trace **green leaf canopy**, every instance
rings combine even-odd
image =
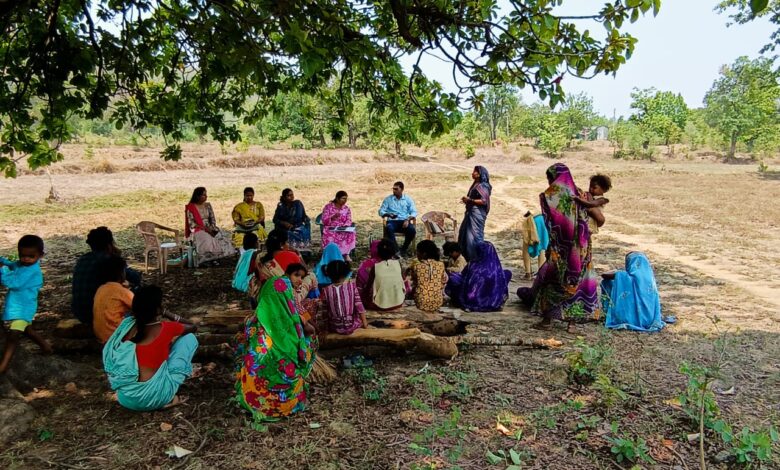
[[[592,13],[574,17],[562,14],[564,0],[510,0],[500,7],[495,0],[337,0],[329,1],[273,0],[23,0],[0,3],[0,171],[14,176],[17,162],[26,157],[31,167],[43,166],[61,158],[57,147],[72,135],[67,120],[74,115],[89,118],[107,116],[117,126],[139,130],[156,125],[171,144],[163,153],[165,158],[179,158],[183,124],[194,125],[198,132],[222,142],[239,140],[238,123],[257,123],[277,93],[296,92],[315,95],[324,87],[336,88],[345,117],[351,110],[353,96],[368,96],[373,111],[416,115],[419,131],[435,135],[448,131],[482,86],[504,84],[520,88],[530,87],[553,106],[564,99],[561,78],[566,74],[587,77],[600,73],[613,73],[631,56],[636,39],[620,31],[624,24],[660,7],[660,0],[613,0],[594,5]],[[418,61],[427,53],[448,63],[460,93],[447,93],[416,65],[408,75],[400,65],[406,56]]]

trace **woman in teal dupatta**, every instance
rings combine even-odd
[[[238,333],[235,354],[236,381],[235,386],[238,403],[252,413],[255,419],[261,421],[273,421],[304,410],[307,399],[308,385],[306,380],[314,361],[312,340],[305,335],[302,321],[295,307],[292,286],[287,278],[275,277],[263,284],[256,313],[248,318],[242,332]]]
[[[133,316],[129,316],[123,320],[104,346],[103,353],[104,368],[109,380],[111,388],[117,392],[118,401],[123,407],[137,411],[150,411],[160,409],[169,404],[175,404],[176,394],[181,385],[192,373],[192,359],[198,346],[198,341],[192,333],[197,328],[193,324],[177,315],[166,313],[161,315],[175,321],[169,322],[160,322],[162,291],[156,286],[144,286],[137,291],[133,300]],[[138,346],[149,346],[158,341],[171,341],[164,332],[174,330],[181,334],[169,343],[159,345],[162,349],[169,348],[169,354],[156,371],[140,368],[136,350]],[[131,336],[134,328],[137,334]],[[155,335],[158,326],[160,333]]]
[[[601,286],[603,298],[603,308],[606,315],[606,327],[612,329],[625,329],[646,332],[657,332],[664,328],[665,324],[662,315],[658,289],[651,265],[645,254],[640,252],[630,252],[625,259],[625,270],[621,270],[614,273],[605,273]]]

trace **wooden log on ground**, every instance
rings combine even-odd
[[[551,338],[547,339],[539,338],[528,338],[501,336],[467,335],[454,338],[454,341],[458,344],[462,344],[472,346],[515,346],[524,347],[532,349],[556,349],[562,346],[564,342]]]
[[[93,330],[91,325],[82,323],[76,319],[63,319],[58,322],[53,332],[54,336],[59,338],[80,339],[86,339],[95,338]]]
[[[231,347],[225,344],[209,345],[204,345],[200,344],[194,355],[194,360],[199,361],[218,359],[234,360],[234,353]]]
[[[94,337],[90,339],[58,338],[52,338],[52,347],[55,353],[60,354],[75,354],[79,353],[92,354],[101,354],[103,346]]]
[[[380,312],[368,311],[366,315],[370,325],[383,329],[405,329],[416,328],[423,332],[439,336],[453,336],[465,334],[469,322],[438,314],[407,310],[388,312]],[[248,315],[254,314],[253,310],[211,310],[203,317],[201,325],[212,332],[227,333],[238,331]]]
[[[400,329],[378,329],[359,329],[350,335],[328,334],[319,336],[320,350],[325,357],[337,357],[358,350],[367,355],[380,356],[390,355],[394,352],[401,353],[412,352],[436,358],[450,359],[457,355],[459,346],[474,347],[486,346],[503,347],[517,347],[533,349],[557,349],[563,344],[560,340],[552,339],[473,335],[454,337],[440,337],[426,333],[414,328]],[[231,359],[233,334],[210,333],[206,332],[197,334],[200,345],[196,357],[201,359],[210,358],[220,358]]]
[[[208,332],[202,332],[198,331],[196,335],[200,346],[215,345],[228,344],[232,344],[235,338],[235,334],[218,333]]]
[[[401,329],[417,328],[425,333],[441,336],[455,336],[465,334],[467,323],[452,319],[441,319],[435,322],[431,322],[425,323],[401,319],[392,319],[377,318],[368,320],[369,324],[378,328]]]
[[[205,326],[216,326],[216,325],[232,327],[236,327],[244,323],[245,318],[255,312],[249,309],[223,310],[211,309],[203,316],[201,324]]]
[[[358,329],[350,335],[330,334],[320,336],[320,349],[351,347],[359,347],[373,345],[385,346],[406,351],[414,351],[434,357],[451,359],[458,354],[457,346],[452,340],[424,333],[415,328],[401,329],[372,329]]]

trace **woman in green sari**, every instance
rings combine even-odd
[[[274,277],[264,284],[260,294],[256,313],[247,319],[242,332],[238,332],[235,356],[236,382],[235,386],[238,402],[253,414],[257,421],[274,421],[305,409],[308,387],[306,380],[314,361],[314,351],[311,339],[305,335],[303,323],[295,307],[292,287],[288,279],[281,277]]]

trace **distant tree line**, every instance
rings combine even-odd
[[[255,125],[241,125],[242,141],[237,144],[239,148],[251,145],[286,145],[292,148],[386,148],[400,153],[403,144],[451,147],[473,155],[473,147],[497,142],[530,141],[549,156],[556,156],[583,138],[596,126],[606,126],[617,158],[651,158],[657,146],[664,145],[672,152],[675,144],[684,144],[691,150],[706,148],[724,151],[731,158],[739,151],[758,156],[777,153],[780,148],[780,134],[778,74],[769,59],[740,57],[733,64],[722,67],[720,74],[706,95],[701,108],[690,108],[681,95],[652,88],[634,91],[631,96],[632,115],[611,120],[595,112],[592,99],[584,93],[569,95],[555,111],[543,103],[525,104],[517,90],[509,86],[494,86],[486,88],[470,111],[463,112],[453,130],[435,138],[418,132],[419,126],[414,115],[391,116],[373,108],[367,97],[354,97],[346,115],[334,89],[324,87],[317,96],[291,92],[276,95],[267,111]],[[100,144],[110,143],[144,145],[144,138],[156,146],[162,133],[153,127],[146,127],[140,135],[133,129],[117,129],[106,120],[73,119],[73,125],[82,141]],[[203,138],[194,126],[185,126],[182,140],[192,142]]]

